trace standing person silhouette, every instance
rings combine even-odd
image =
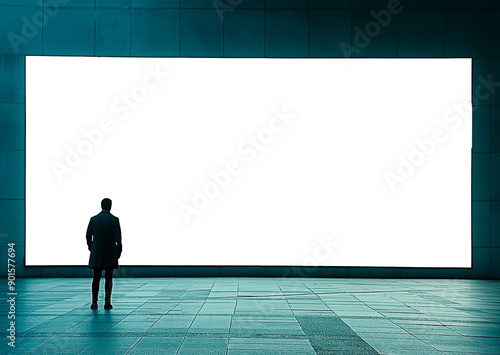
[[[105,270],[105,300],[104,309],[112,309],[111,300],[113,270],[118,268],[118,259],[120,258],[122,250],[121,235],[121,231],[119,219],[110,213],[112,202],[109,198],[105,198],[101,202],[102,211],[97,215],[91,218],[86,233],[86,238],[89,251],[91,252],[89,260],[89,268],[93,269],[92,294],[92,300],[91,309],[98,309],[97,305],[100,282],[103,270]]]

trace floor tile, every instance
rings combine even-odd
[[[228,278],[115,278],[112,310],[103,310],[101,302],[97,311],[90,310],[90,279],[72,278],[19,279],[16,284],[20,297],[16,307],[16,353],[100,354],[110,355],[129,354],[208,354],[364,354],[416,355],[421,354],[500,354],[500,282],[482,280],[384,279]],[[0,343],[2,354],[7,342],[4,338]],[[0,295],[0,304],[5,304],[5,295]],[[0,326],[5,327],[8,322],[0,320]]]

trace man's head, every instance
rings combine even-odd
[[[101,208],[104,210],[109,210],[111,209],[112,201],[108,198],[104,198],[101,202]]]

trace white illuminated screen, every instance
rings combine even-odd
[[[100,201],[107,196],[113,200],[112,213],[121,219],[123,250],[119,265],[241,265],[407,267],[471,267],[471,59],[293,59],[30,57],[26,59],[26,265],[88,265],[89,253],[84,235],[90,218],[100,212]]]

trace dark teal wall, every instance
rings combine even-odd
[[[395,8],[403,10],[398,14],[393,14],[385,26],[374,26],[373,10],[378,14],[387,14],[387,9],[395,0],[129,0],[0,0],[0,256],[2,270],[6,270],[6,242],[16,242],[18,276],[89,276],[89,270],[83,267],[73,268],[44,267],[24,268],[24,151],[25,147],[24,84],[24,55],[130,56],[273,57],[455,57],[473,57],[473,91],[490,78],[494,81],[491,92],[475,98],[473,118],[472,204],[473,266],[472,270],[444,269],[342,268],[294,269],[253,267],[223,268],[158,268],[124,267],[119,270],[120,275],[235,276],[279,276],[429,277],[500,278],[500,85],[500,0],[404,0]],[[372,34],[364,43],[359,43],[359,31]],[[48,219],[58,211],[47,211]]]

